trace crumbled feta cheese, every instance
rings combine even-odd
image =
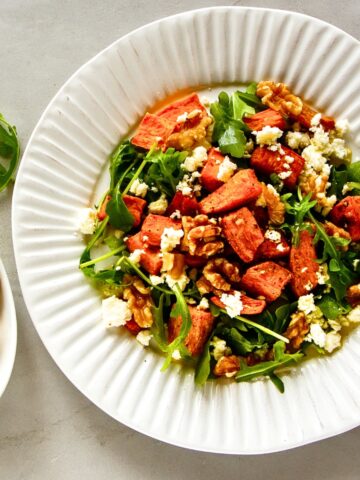
[[[150,213],[154,214],[158,214],[160,215],[164,213],[165,213],[168,207],[168,202],[165,194],[162,194],[158,200],[152,202],[148,205],[148,209]]]
[[[149,278],[152,284],[154,285],[158,285],[164,282],[164,279],[160,276],[154,275],[150,275]]]
[[[180,278],[175,279],[170,275],[168,274],[164,274],[164,277],[165,281],[170,288],[173,289],[176,284],[177,284],[182,291],[185,289],[190,280],[188,276],[184,273],[179,277]]]
[[[256,143],[260,145],[273,145],[277,144],[277,140],[282,136],[283,133],[284,132],[277,127],[264,126],[262,130],[252,132],[256,137]]]
[[[252,139],[250,138],[247,142],[245,146],[245,151],[247,154],[251,154],[254,149],[254,143]]]
[[[348,183],[345,183],[343,186],[342,191],[342,195],[346,195],[347,192],[350,191],[350,188]]]
[[[135,249],[129,256],[129,260],[135,264],[139,264],[140,260],[141,260],[141,256],[144,252],[144,250],[140,249]]]
[[[218,336],[214,336],[209,345],[213,347],[212,354],[215,360],[217,361],[224,356],[232,354],[231,353],[231,349],[226,345],[226,341],[217,337]]]
[[[192,155],[187,157],[181,167],[190,172],[195,172],[197,169],[202,167],[204,163],[207,159],[207,151],[205,147],[201,146],[197,147],[193,150]]]
[[[304,295],[299,297],[298,302],[298,310],[302,311],[306,314],[308,314],[314,311],[316,307],[314,303],[314,295],[312,294],[307,294],[309,295]]]
[[[94,233],[96,227],[97,219],[97,215],[95,210],[91,208],[85,208],[80,211],[79,220],[79,232],[85,235],[90,235]]]
[[[202,309],[206,310],[209,309],[209,302],[207,298],[203,297],[200,302],[198,306],[197,307],[198,309]]]
[[[287,172],[282,172],[278,173],[278,177],[282,180],[284,180],[289,177],[291,176],[292,172],[290,171],[285,171]]]
[[[191,184],[190,183],[190,177],[187,175],[185,175],[181,181],[177,184],[176,189],[176,190],[181,192],[184,196],[191,196],[193,193],[193,188]]]
[[[289,147],[295,150],[300,149],[302,149],[306,147],[310,144],[310,138],[308,134],[309,133],[304,133],[297,131],[289,131],[286,135],[286,142]]]
[[[326,263],[319,265],[319,268],[317,272],[316,271],[316,275],[318,282],[319,285],[325,285],[329,279],[328,270]]]
[[[326,341],[326,334],[320,325],[316,323],[310,325],[310,331],[308,335],[305,338],[306,341],[312,342],[319,346],[319,347],[324,348]]]
[[[309,146],[305,148],[302,152],[302,156],[305,161],[305,170],[311,170],[317,173],[323,173],[324,167],[327,163],[327,160],[317,148],[313,145],[309,145]]]
[[[150,331],[150,330],[145,329],[147,330],[142,330],[136,335],[136,339],[142,346],[147,347],[149,346],[150,342],[150,341],[153,336]]]
[[[273,229],[269,229],[265,232],[264,236],[265,238],[274,242],[277,243],[281,242],[281,233]]]
[[[146,235],[144,235],[143,234],[142,239],[145,244],[149,239],[150,238]]]
[[[170,218],[175,219],[179,219],[181,218],[181,214],[179,210],[175,210],[170,216]]]
[[[177,123],[182,123],[186,122],[186,121],[188,117],[188,112],[184,112],[184,113],[178,116],[176,120]]]
[[[225,156],[225,157],[222,163],[220,164],[219,169],[217,175],[217,179],[223,182],[227,182],[233,175],[237,168],[237,166],[235,163],[231,162],[228,156]]]
[[[173,351],[172,356],[171,354],[172,359],[176,361],[181,360],[181,358],[182,358],[179,350],[177,349]]]
[[[158,192],[158,188],[156,186],[152,186],[150,189],[152,192],[157,193]]]
[[[286,248],[282,243],[279,243],[276,247],[277,250],[281,252],[283,252],[287,249]]]
[[[342,137],[349,131],[350,127],[350,125],[347,119],[340,119],[336,121],[335,128],[336,134],[338,137]]]
[[[330,353],[337,348],[341,347],[341,336],[338,332],[334,331],[330,331],[330,332],[326,334],[325,344],[324,347],[326,351]]]
[[[351,310],[347,316],[348,320],[353,323],[359,323],[360,321],[360,305],[358,305],[352,310]]]
[[[148,191],[148,186],[146,183],[142,182],[138,179],[135,179],[130,188],[130,193],[132,193],[136,196],[141,197],[145,197]]]
[[[304,286],[305,290],[307,291],[311,291],[313,289],[313,285],[309,280]]]
[[[176,229],[172,227],[168,227],[170,228],[165,228],[161,236],[161,242],[160,247],[162,252],[169,252],[173,250],[178,244],[180,244],[181,239],[184,235],[184,231],[181,229]]]
[[[305,273],[308,269],[308,267],[304,267],[301,269],[301,273]]]
[[[131,319],[132,313],[126,301],[119,299],[114,295],[110,297],[102,300],[102,317],[106,328],[117,327],[124,325]]]
[[[242,312],[243,308],[243,304],[241,300],[241,294],[239,291],[235,291],[234,294],[228,294],[224,293],[222,294],[220,299],[221,301],[225,306],[226,311],[230,317],[234,317],[238,315]]]
[[[277,196],[278,198],[279,196],[279,194],[272,184],[267,184],[266,186],[269,192]]]
[[[312,117],[311,121],[311,125],[312,127],[316,127],[320,125],[321,118],[321,114],[319,113],[318,113]]]
[[[346,147],[345,145],[345,141],[344,140],[339,138],[335,138],[331,143],[331,154],[337,158],[337,159],[344,160],[347,158],[349,151]]]
[[[328,323],[332,329],[336,332],[340,331],[342,327],[341,323],[336,320],[328,319]]]

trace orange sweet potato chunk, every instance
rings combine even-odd
[[[286,122],[280,113],[270,108],[263,111],[257,113],[250,117],[244,118],[244,121],[247,125],[252,131],[257,131],[262,130],[265,126],[276,127],[282,130],[286,129]]]
[[[203,114],[207,114],[206,110],[201,103],[197,94],[193,92],[192,94],[183,99],[176,101],[157,112],[157,116],[167,120],[173,124],[176,124],[178,117],[185,113],[191,114],[190,113],[195,110],[200,110]]]
[[[204,346],[213,328],[215,317],[208,311],[199,309],[194,306],[189,306],[192,324],[184,343],[192,356],[197,356],[201,354]],[[180,315],[177,317],[170,317],[168,327],[168,340],[170,344],[179,334],[182,323],[182,319]]]
[[[360,241],[360,196],[347,196],[336,205],[335,205],[330,214],[330,218],[336,225],[345,227],[349,233],[353,241]]]
[[[287,242],[285,237],[281,232],[281,241],[277,243],[272,240],[265,238],[263,243],[259,247],[256,252],[255,259],[275,259],[285,257],[289,255],[290,251],[290,247]]]
[[[145,149],[150,150],[153,145],[156,144],[160,147],[164,145],[168,137],[172,132],[176,123],[170,122],[166,118],[162,118],[154,114],[146,113],[141,122],[134,136],[132,137],[131,142],[134,145]]]
[[[248,208],[244,207],[236,211],[225,216],[222,220],[223,231],[227,240],[233,249],[244,262],[249,262],[253,261],[258,248],[264,242],[264,237],[253,215]]]
[[[290,189],[294,189],[297,183],[297,180],[304,166],[304,159],[295,152],[286,146],[282,146],[284,153],[282,156],[278,151],[272,151],[265,147],[257,147],[252,154],[250,162],[251,162],[251,166],[260,172],[266,175],[270,175],[273,173],[279,174],[291,172],[290,175],[283,179],[284,184]],[[291,157],[293,161],[290,164],[285,157]]]
[[[160,256],[160,250],[155,248],[148,247],[143,241],[141,232],[136,233],[138,234],[132,236],[127,239],[126,244],[130,252],[138,249],[143,250],[143,252],[140,257],[140,265],[149,273],[153,275],[159,275],[162,265],[162,259]]]
[[[205,189],[211,192],[215,191],[218,188],[223,185],[223,182],[217,178],[217,177],[221,163],[223,162],[225,157],[217,150],[212,147],[208,153],[208,157],[206,163],[201,172],[200,180]]]
[[[241,281],[242,288],[243,288],[250,293],[257,296],[263,296],[267,302],[272,302],[275,300],[281,295],[282,291],[286,285],[291,279],[292,276],[290,271],[271,261],[267,261],[249,268],[244,275]]]
[[[238,171],[229,181],[203,199],[199,204],[201,213],[206,214],[210,214],[226,212],[245,205],[258,197],[262,191],[262,187],[255,174],[254,170],[250,169],[244,169]]]
[[[128,209],[131,214],[132,214],[134,218],[134,222],[133,226],[136,227],[140,225],[143,212],[146,205],[146,201],[145,200],[141,198],[128,195],[124,195],[123,198],[124,202]]]
[[[158,247],[161,243],[161,237],[165,228],[181,229],[181,222],[175,220],[168,217],[153,214],[149,214],[145,219],[142,226],[141,230],[142,238],[146,237],[146,242],[149,246],[153,246]]]
[[[263,300],[254,299],[243,294],[242,294],[240,298],[243,305],[243,308],[240,315],[256,315],[262,313],[266,306],[266,302]],[[225,308],[225,305],[221,302],[220,297],[214,296],[210,298],[213,303],[221,308]]]
[[[300,232],[299,244],[296,248],[293,244],[290,253],[290,267],[292,274],[291,286],[294,293],[297,297],[308,294],[311,290],[317,286],[318,282],[316,273],[319,269],[319,264],[315,262],[317,258],[315,248],[313,242],[313,237],[311,233],[306,230]]]

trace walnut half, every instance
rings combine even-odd
[[[203,275],[196,283],[200,293],[204,294],[212,292],[220,296],[224,292],[232,290],[234,285],[238,284],[241,279],[239,267],[237,265],[230,262],[224,258],[218,258],[214,259],[211,259],[203,269]]]
[[[153,323],[153,317],[152,312],[153,302],[149,290],[138,277],[130,275],[126,275],[123,281],[131,286],[124,288],[123,298],[128,301],[128,305],[133,315],[135,322],[142,328],[149,328]]]
[[[219,359],[216,364],[213,371],[214,375],[219,376],[233,377],[239,370],[240,368],[240,361],[238,357],[234,355],[224,356]]]
[[[303,312],[296,312],[291,316],[291,320],[289,325],[284,335],[284,336],[290,340],[290,345],[289,343],[290,350],[295,351],[299,350],[300,347],[304,340],[306,335],[309,331],[310,327]]]
[[[184,233],[183,240],[181,246],[182,250],[188,251],[191,255],[209,257],[214,255],[223,251],[224,247],[224,243],[220,238],[222,230],[220,226],[219,226],[211,220],[209,220],[207,215],[198,215],[193,218],[188,216],[182,217],[182,222]]]
[[[301,99],[292,93],[284,83],[275,83],[271,81],[260,81],[257,86],[257,95],[262,98],[262,103],[285,116],[298,117],[302,111],[303,107],[303,103]]]

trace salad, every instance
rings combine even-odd
[[[284,385],[278,374],[313,354],[330,354],[341,346],[345,334],[360,321],[359,253],[360,249],[360,162],[352,162],[350,150],[345,140],[349,126],[346,120],[335,120],[316,111],[282,83],[261,81],[231,93],[221,92],[213,103],[195,93],[170,104],[155,113],[146,113],[132,137],[120,143],[110,157],[110,186],[93,208],[81,211],[80,230],[88,242],[80,258],[80,270],[95,283],[102,296],[102,313],[105,326],[122,334],[127,330],[145,347],[150,345],[164,353],[164,370],[173,362],[181,361],[195,366],[195,383],[202,386],[207,380],[227,377],[242,382],[265,376],[283,393]]]

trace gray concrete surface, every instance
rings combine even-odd
[[[34,330],[22,298],[13,256],[10,224],[12,188],[0,194],[0,254],[10,277],[17,309],[19,334],[17,355],[13,375],[7,390],[0,401],[0,478],[10,480],[133,479],[235,479],[239,478],[277,480],[290,479],[315,480],[355,480],[359,478],[360,458],[358,451],[360,440],[360,428],[340,436],[290,451],[266,456],[233,457],[193,452],[166,445],[137,433],[115,422],[93,405],[72,386],[52,361]],[[164,16],[199,7],[230,4],[222,1],[188,0],[159,0],[155,2],[144,0],[97,1],[81,0],[48,1],[44,0],[0,0],[0,111],[12,122],[17,124],[23,149],[42,111],[61,85],[80,65],[117,38],[137,27]],[[339,2],[335,0],[305,1],[297,0],[249,1],[237,1],[232,4],[271,7],[298,11],[329,21],[359,39],[360,3],[356,0]]]

